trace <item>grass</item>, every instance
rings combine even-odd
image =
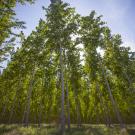
[[[128,133],[124,134],[119,133],[121,132],[119,126],[115,126],[112,128],[107,128],[106,126],[102,125],[84,125],[80,128],[78,128],[74,125],[73,125],[70,132],[66,130],[65,135],[135,135],[135,125],[131,125],[127,126],[127,132]],[[32,125],[27,128],[20,125],[0,125],[0,135],[60,135],[58,128],[54,127],[50,127],[43,125],[39,128],[37,125]]]

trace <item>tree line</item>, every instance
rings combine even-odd
[[[0,109],[0,122],[9,124],[16,123],[21,123],[27,126],[31,123],[39,123],[39,127],[41,123],[52,123],[61,124],[61,131],[63,134],[66,122],[69,130],[71,123],[77,124],[79,128],[84,123],[98,124],[102,123],[108,126],[114,123],[119,123],[122,128],[125,124],[134,123],[135,117],[135,62],[129,54],[131,51],[129,47],[122,46],[122,41],[121,36],[117,34],[113,35],[110,29],[104,21],[102,21],[102,16],[98,16],[94,10],[87,16],[82,16],[76,12],[74,8],[71,8],[69,4],[61,1],[51,3],[48,8],[44,8],[46,19],[39,21],[39,24],[33,32],[26,38],[22,38],[21,47],[11,56],[11,60],[6,68],[0,76],[0,92],[1,96]]]

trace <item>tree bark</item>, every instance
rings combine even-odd
[[[129,84],[131,87],[133,91],[134,93],[135,91],[135,89],[132,84],[133,84],[130,78],[126,72],[124,72],[124,74],[126,78],[127,79]]]
[[[122,128],[126,127],[124,125],[121,117],[120,114],[116,101],[115,101],[113,96],[111,90],[109,83],[105,74],[104,70],[102,69],[103,74],[105,81],[106,87],[107,85],[107,90],[108,90],[111,101],[112,102],[113,108],[116,114],[118,120],[120,124],[121,128]]]
[[[70,109],[69,96],[68,87],[68,83],[66,83],[66,90],[67,102],[67,114],[68,116],[67,117],[68,129],[70,132]]]
[[[102,98],[103,96],[99,88],[99,85],[97,83],[97,89],[98,95],[101,105],[103,113],[104,119],[104,120],[106,123],[106,125],[110,127],[110,125],[108,113],[107,107],[105,105]]]
[[[32,76],[30,82],[29,87],[27,100],[26,111],[26,115],[25,119],[26,117],[25,122],[25,126],[29,127],[28,126],[29,124],[29,120],[30,106],[31,96],[33,88],[33,85],[35,73],[35,68],[32,72]]]
[[[18,88],[16,91],[16,92],[13,102],[10,114],[9,118],[9,122],[7,123],[11,124],[13,115],[14,114],[14,110],[17,97],[19,93],[20,87],[22,82],[21,78],[19,81]]]
[[[63,62],[62,53],[62,49],[60,45],[60,65],[61,79],[61,91],[62,89],[61,98],[61,135],[63,135],[65,131],[65,121],[64,108],[65,99],[64,90],[64,81],[63,68]]]
[[[40,102],[39,109],[40,107],[38,115],[38,126],[40,127],[41,126],[42,114],[42,102]]]
[[[77,119],[77,125],[79,129],[81,127],[81,123],[80,112],[80,104],[78,98],[77,90],[75,88],[75,99],[76,105]]]

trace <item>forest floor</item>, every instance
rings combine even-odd
[[[118,125],[113,127],[109,128],[103,125],[84,125],[80,128],[78,128],[74,125],[73,124],[70,132],[66,131],[65,135],[135,135],[135,125],[128,125],[127,128],[127,132],[128,133],[124,134],[119,133],[121,132],[120,129]],[[53,127],[43,125],[39,128],[36,124],[28,127],[29,128],[18,125],[0,125],[0,135],[60,135],[58,129],[59,128]]]

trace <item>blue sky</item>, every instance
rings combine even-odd
[[[97,13],[97,15],[103,15],[103,19],[111,29],[113,34],[117,34],[117,33],[122,35],[123,42],[124,45],[128,45],[129,46],[135,51],[135,14],[134,16],[135,10],[135,0],[63,0],[64,2],[68,2],[71,6],[76,8],[76,11],[82,15],[87,15],[89,14],[91,10],[95,10]],[[30,34],[32,30],[34,30],[37,25],[40,18],[45,18],[45,14],[43,10],[42,11],[42,6],[43,6],[47,7],[50,3],[50,0],[36,0],[35,4],[34,5],[30,5],[28,4],[24,6],[17,5],[16,10],[17,18],[26,22],[26,27],[28,28],[24,30],[25,35],[29,35]]]

